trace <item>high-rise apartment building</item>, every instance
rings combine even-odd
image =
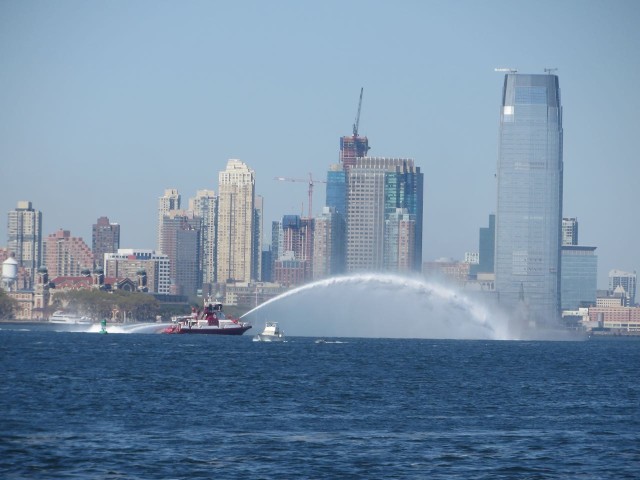
[[[416,219],[415,215],[409,214],[406,208],[397,208],[396,212],[387,214],[386,216],[384,232],[384,246],[383,269],[395,272],[406,273],[416,270],[414,269],[415,263]]]
[[[219,173],[218,230],[217,239],[217,282],[249,282],[255,270],[252,263],[255,257],[254,243],[255,239],[254,225],[255,221],[255,172],[240,160],[232,159],[228,161],[226,169]]]
[[[278,240],[277,249],[278,255],[275,259],[274,265],[275,281],[290,284],[300,283],[311,280],[313,276],[312,270],[313,250],[313,228],[314,220],[307,217],[302,218],[298,215],[284,215],[281,222],[274,223],[274,228],[281,229],[277,234]],[[291,267],[296,271],[295,275],[290,275]]]
[[[385,221],[389,215],[395,215],[398,208],[405,208],[408,214],[414,215],[415,221],[413,247],[413,271],[421,270],[423,175],[412,159],[375,157],[361,157],[348,170],[346,175],[347,187],[347,230],[346,258],[347,272],[384,270]]]
[[[202,284],[210,284],[216,282],[216,235],[218,198],[212,190],[199,190],[194,198],[189,199],[189,209],[195,216],[200,218],[202,222],[202,271],[203,275]]]
[[[201,218],[193,215],[193,212],[177,210],[173,211],[163,217],[162,230],[162,253],[168,255],[170,262],[171,294],[182,295],[194,295],[202,285],[202,241]]]
[[[547,74],[542,75],[509,73],[505,75],[500,116],[499,152],[497,170],[497,201],[495,262],[496,286],[500,301],[507,309],[514,309],[523,299],[531,322],[554,322],[559,319],[561,290],[560,277],[563,165],[562,156],[563,134],[559,81],[557,75]]]
[[[181,209],[181,197],[177,189],[166,189],[163,196],[159,197],[158,216],[158,229],[157,246],[158,252],[163,252],[161,250],[163,242],[162,234],[163,230],[162,226],[164,217],[169,215],[170,213]]]
[[[412,159],[375,157],[367,156],[370,148],[367,137],[359,136],[358,131],[362,93],[352,135],[340,137],[339,163],[331,166],[327,174],[326,206],[333,210],[331,223],[336,232],[345,232],[344,248],[334,248],[331,254],[339,257],[330,261],[333,266],[345,256],[346,272],[387,270],[396,271],[421,271],[422,259],[423,175]],[[323,276],[328,264],[324,258],[319,265]],[[343,222],[341,226],[335,222]]]
[[[146,277],[146,283],[149,292],[166,295],[170,294],[170,261],[167,255],[157,253],[153,250],[145,249],[118,249],[117,253],[105,253],[104,272],[105,277],[123,278],[136,279],[139,274],[144,270]]]
[[[254,229],[253,227],[254,235],[253,248],[252,271],[251,278],[258,281],[262,279],[262,243],[263,229],[264,207],[264,198],[259,195],[255,195],[254,220]]]
[[[314,219],[314,228],[313,267],[313,279],[315,280],[344,273],[345,264],[346,226],[343,215],[339,215],[333,207],[323,207],[322,215]]]
[[[562,245],[578,245],[578,223],[577,218],[562,218]]]
[[[81,237],[71,237],[70,231],[61,229],[45,238],[44,243],[44,263],[48,271],[49,277],[52,279],[63,276],[80,276],[83,270],[91,270],[93,266],[93,254],[91,250]]]
[[[9,252],[14,253],[19,267],[23,267],[28,272],[29,287],[33,286],[33,280],[38,268],[43,264],[42,243],[42,213],[32,208],[32,202],[28,201],[19,201],[16,208],[8,213],[8,243],[7,245]]]
[[[117,252],[120,245],[120,225],[115,223],[110,223],[109,218],[105,216],[98,218],[97,222],[92,227],[92,249],[94,260],[94,268],[98,266],[103,267],[104,258],[104,254]]]
[[[613,292],[618,287],[624,288],[626,306],[635,306],[635,302],[637,282],[637,276],[636,272],[627,272],[619,270],[611,270],[609,273],[609,292]]]

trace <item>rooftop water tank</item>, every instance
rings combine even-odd
[[[3,262],[2,269],[2,279],[10,281],[16,281],[18,277],[18,263],[14,257],[9,257]]]

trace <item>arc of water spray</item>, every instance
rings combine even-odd
[[[307,284],[301,286],[283,293],[269,300],[247,312],[240,317],[243,318],[273,303],[318,287],[328,287],[336,285],[351,284],[374,283],[393,286],[398,288],[409,287],[417,293],[429,296],[434,294],[441,299],[454,302],[453,305],[469,312],[472,321],[494,333],[495,330],[488,320],[488,312],[481,306],[471,301],[467,296],[459,294],[452,289],[418,279],[389,274],[371,274],[358,274],[347,276],[332,277]]]

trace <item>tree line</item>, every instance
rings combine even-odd
[[[157,315],[161,315],[165,320],[172,315],[185,313],[190,310],[186,304],[179,305],[175,304],[167,305],[160,302],[151,294],[118,290],[111,292],[92,289],[90,290],[82,290],[57,292],[53,295],[52,302],[48,309],[50,314],[57,310],[62,310],[66,312],[87,316],[96,321],[103,319],[122,321],[154,321]],[[4,290],[0,289],[0,320],[14,320],[18,302],[7,294]]]
[[[111,320],[115,316],[117,321],[153,321],[160,312],[160,303],[154,296],[144,293],[117,290],[111,293],[99,290],[92,289],[60,292],[54,295],[51,308],[55,310],[63,310],[87,316],[97,321],[103,319]]]

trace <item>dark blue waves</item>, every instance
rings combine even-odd
[[[488,479],[637,478],[640,467],[640,388],[637,371],[640,360],[640,341],[522,342],[342,339],[343,343],[316,344],[312,338],[292,338],[286,343],[254,343],[250,337],[173,336],[141,334],[105,335],[13,329],[5,325],[0,332],[0,408],[0,477],[5,478],[240,478],[484,478]]]

